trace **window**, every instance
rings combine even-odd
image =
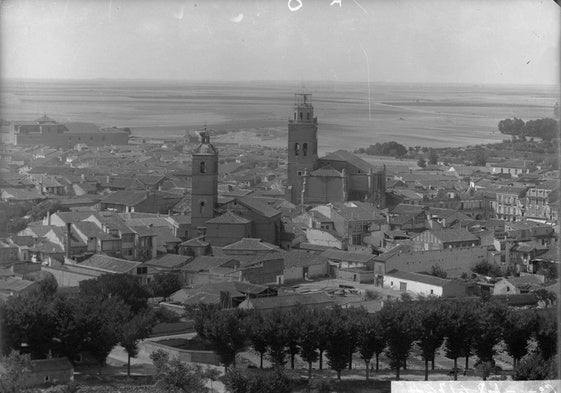
[[[308,111],[307,116],[307,120],[310,120],[310,114]]]
[[[200,204],[200,213],[202,214],[204,212],[205,208],[205,201],[201,201]]]
[[[431,288],[430,293],[431,295],[435,293],[434,292]]]
[[[50,380],[49,376],[48,375],[44,377],[44,381],[47,382],[51,381]]]
[[[297,175],[300,176],[302,176],[302,171],[297,171]]]
[[[307,155],[308,145],[307,143],[304,143],[302,147],[302,152],[304,157],[305,156]]]
[[[507,292],[510,292],[510,287],[507,286],[506,289]]]
[[[303,112],[301,112],[299,113],[300,119],[301,120],[303,120]]]
[[[296,143],[294,147],[294,153],[297,157],[299,155],[300,147],[299,143]]]
[[[200,164],[200,173],[206,173],[206,162],[202,161]]]

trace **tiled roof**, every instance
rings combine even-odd
[[[316,170],[311,172],[310,175],[314,176],[327,177],[341,177],[341,172],[340,172],[336,170],[331,166],[330,165],[326,165],[326,166],[320,168]]]
[[[226,257],[204,256],[196,256],[192,261],[182,268],[182,270],[187,271],[193,272],[208,271],[226,264],[231,261],[235,261],[235,258],[231,257]]]
[[[35,284],[35,282],[17,278],[7,277],[7,278],[0,280],[0,292],[20,292],[24,290],[30,286]]]
[[[47,198],[36,191],[31,191],[23,189],[11,188],[2,188],[2,193],[5,198],[9,200],[10,199],[22,201],[33,200],[41,200]]]
[[[126,190],[122,190],[111,193],[101,200],[102,203],[113,204],[128,206],[135,206],[147,199],[147,195],[146,191]]]
[[[76,223],[81,221],[85,219],[93,214],[93,212],[77,211],[72,211],[70,212],[57,212],[53,214],[51,218],[55,217],[56,216],[60,218],[63,222],[68,223]]]
[[[142,263],[107,256],[106,255],[96,254],[84,261],[77,265],[79,266],[110,273],[126,273],[130,271]]]
[[[284,254],[284,269],[295,267],[308,267],[308,266],[324,264],[326,263],[326,259],[321,257],[317,252],[310,251],[297,249],[292,249]]]
[[[249,220],[234,213],[230,211],[227,211],[227,212],[219,216],[209,220],[205,222],[211,224],[246,224],[251,223],[251,220]]]
[[[320,305],[328,305],[333,303],[334,301],[330,296],[322,292],[317,293],[297,294],[292,294],[280,296],[249,299],[248,300],[255,309],[268,309],[292,307],[299,305],[305,306]]]
[[[449,279],[444,279],[439,277],[418,273],[400,271],[395,269],[385,273],[387,278],[389,276],[393,277],[413,281],[419,282],[431,285],[440,286],[445,286],[453,281]]]
[[[470,233],[467,229],[463,228],[458,228],[455,229],[430,230],[430,233],[444,243],[466,241],[477,241],[478,239],[477,237]]]
[[[374,166],[365,161],[351,153],[345,150],[339,150],[328,154],[320,159],[320,163],[322,159],[323,160],[340,161],[346,162],[364,172],[367,173],[370,168],[374,170]]]
[[[192,259],[191,256],[171,254],[167,254],[163,256],[164,257],[148,260],[145,264],[153,266],[160,268],[164,268],[169,269],[178,268],[182,266]]]
[[[325,251],[320,255],[325,258],[336,260],[348,261],[350,262],[365,263],[373,260],[376,256],[372,254],[363,254],[344,251],[332,249]]]
[[[279,247],[269,243],[265,242],[260,239],[256,238],[243,238],[240,240],[223,247],[223,250],[232,250],[255,251],[273,251],[279,249]]]
[[[199,238],[192,238],[194,239],[190,239],[181,243],[180,246],[197,247],[207,247],[211,244],[207,242],[202,240]]]
[[[280,211],[271,207],[267,204],[254,197],[247,196],[242,198],[238,199],[238,203],[266,217],[273,217],[282,213]]]

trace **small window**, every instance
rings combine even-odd
[[[47,382],[51,381],[50,380],[49,376],[48,375],[44,377],[44,381]]]
[[[294,147],[294,153],[297,157],[298,156],[300,151],[300,147],[299,143],[296,143]]]
[[[435,293],[434,292],[431,288],[430,293],[431,295]]]
[[[510,287],[507,286],[506,289],[507,292],[510,292]]]
[[[206,203],[204,202],[206,201],[201,201],[200,204],[200,213],[202,214],[204,212]]]
[[[303,120],[303,112],[301,112],[299,113],[300,119],[301,120]]]
[[[298,176],[302,176],[302,171],[298,171],[297,174]]]
[[[304,143],[302,147],[302,150],[303,156],[307,156],[308,144],[306,143]]]
[[[204,161],[200,163],[200,173],[206,173],[206,161],[205,163]]]

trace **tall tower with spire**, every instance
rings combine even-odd
[[[289,120],[288,125],[288,173],[287,186],[288,184],[287,196],[290,201],[295,204],[299,204],[301,200],[302,186],[303,182],[302,178],[306,170],[310,172],[316,169],[318,164],[317,133],[318,126],[317,119],[314,115],[311,94],[295,94],[295,99],[293,115]]]
[[[200,135],[201,142],[192,153],[192,187],[191,210],[191,232],[196,234],[196,230],[205,226],[205,222],[213,218],[215,210],[217,206],[218,186],[218,153],[214,146],[210,143],[210,137],[206,129]]]

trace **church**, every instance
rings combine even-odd
[[[287,199],[294,204],[323,204],[331,202],[362,201],[369,202],[382,210],[385,206],[385,167],[377,168],[345,150],[338,150],[328,154],[322,158],[318,158],[318,141],[317,137],[318,121],[315,116],[310,94],[295,94],[295,100],[293,116],[288,123],[288,163],[287,186]]]

